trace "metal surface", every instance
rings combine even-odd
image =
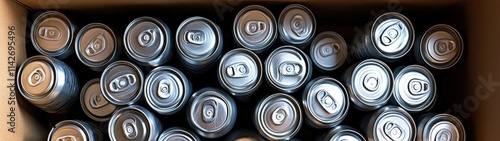
[[[429,66],[434,69],[442,70],[450,68],[456,64],[460,59],[463,53],[464,47],[463,39],[458,31],[452,27],[448,25],[442,24],[438,24],[428,29],[419,39],[416,45],[414,50],[416,59],[419,64]]]
[[[132,105],[127,107],[122,108],[116,111],[111,118],[108,125],[108,131],[109,137],[111,141],[123,141],[127,140],[140,141],[156,141],[161,132],[162,128],[160,121],[155,117],[153,113],[142,107],[137,105]]]
[[[220,61],[217,73],[217,77],[220,84],[223,88],[229,91],[232,95],[242,97],[247,97],[254,93],[260,86],[262,82],[263,67],[259,58],[256,54],[249,50],[242,48],[238,48],[230,51],[225,54]]]
[[[391,99],[391,103],[396,104],[400,106],[409,112],[417,112],[424,111],[432,107],[435,101],[436,97],[436,83],[434,78],[431,72],[424,67],[419,65],[410,65],[405,67],[399,67],[394,71],[396,76],[394,82],[393,96]]]
[[[201,141],[201,139],[192,132],[189,130],[179,127],[172,127],[168,129],[167,129],[161,133],[157,141]]]
[[[86,115],[93,120],[102,122],[107,121],[108,121],[113,113],[117,108],[117,107],[105,99],[101,91],[100,86],[100,78],[96,78],[89,81],[82,87],[80,95],[80,103],[83,110]]]
[[[173,67],[169,66],[160,66],[150,71],[145,80],[144,87],[144,93],[146,101],[151,108],[157,112],[164,115],[169,115],[174,114],[181,110],[187,102],[192,92],[192,86],[190,82],[186,76],[179,70]]]
[[[138,67],[132,63],[127,61],[116,61],[109,65],[108,65],[101,75],[100,82],[101,91],[106,99],[110,102],[116,105],[131,105],[135,103],[141,99],[143,91],[144,80],[142,71]]]
[[[289,93],[293,93],[300,89],[304,84],[310,80],[312,73],[312,67],[311,62],[308,56],[303,52],[299,49],[293,46],[281,46],[273,51],[268,57],[265,62],[265,66],[266,80],[269,85],[274,88],[282,92]]]
[[[101,141],[103,140],[103,136],[101,132],[90,124],[86,122],[78,120],[65,120],[57,123],[51,130],[48,136],[47,141]]]
[[[320,70],[325,71],[330,71],[335,70],[342,66],[347,59],[348,51],[347,45],[343,37],[337,33],[332,31],[324,31],[317,35],[313,40],[310,47],[310,57],[312,61]]]
[[[401,108],[396,106],[386,106],[376,111],[370,116],[362,123],[362,129],[366,132],[368,141],[390,140],[403,141],[413,141],[416,139],[417,131],[416,125],[411,115]]]
[[[82,63],[90,68],[95,71],[101,71],[108,65],[116,60],[120,56],[121,52],[121,47],[119,42],[114,32],[111,28],[104,24],[100,23],[92,23],[83,27],[78,33],[75,40],[75,48],[76,54],[79,59]]]
[[[424,116],[418,125],[418,132],[417,139],[420,141],[466,141],[466,134],[465,129],[460,120],[452,115],[443,113],[445,114],[438,114],[436,115],[432,114],[428,114]]]
[[[71,55],[74,51],[72,47],[74,35],[76,28],[74,24],[63,14],[56,11],[47,11],[38,16],[33,23],[30,34],[31,41],[36,50],[42,54],[60,59],[64,59]]]
[[[233,37],[236,43],[240,46],[244,47],[257,53],[260,53],[266,50],[273,45],[277,37],[277,24],[274,16],[271,11],[264,7],[259,5],[250,5],[240,10],[236,16],[233,25]]]
[[[308,8],[303,5],[297,4],[291,4],[284,8],[281,13],[278,20],[278,30],[280,34],[280,39],[283,43],[288,44],[292,44],[297,46],[303,48],[310,42],[313,37],[315,33],[316,27],[316,21],[314,15]]]
[[[319,139],[317,140],[320,141],[366,141],[366,139],[355,129],[351,127],[343,125],[340,125],[333,128]]]
[[[268,96],[264,98],[258,103],[253,117],[254,123],[259,133],[267,139],[270,140],[290,140],[297,134],[300,129],[302,125],[302,111],[299,104],[296,99],[291,96],[287,94],[281,93],[277,93]]]

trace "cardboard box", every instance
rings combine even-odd
[[[0,5],[0,70],[0,102],[0,140],[12,141],[17,140],[45,140],[51,127],[60,117],[42,112],[26,101],[17,91],[12,96],[13,70],[13,64],[18,67],[28,55],[33,53],[31,42],[27,33],[27,26],[34,20],[37,11],[58,10],[69,14],[70,19],[75,20],[79,23],[99,22],[103,17],[115,17],[124,21],[129,21],[145,13],[156,15],[168,15],[164,17],[172,18],[173,22],[166,22],[174,32],[181,20],[191,16],[200,15],[208,17],[221,26],[230,26],[237,11],[248,4],[261,4],[272,10],[276,18],[283,7],[292,3],[300,3],[309,7],[317,17],[318,25],[317,33],[326,30],[331,30],[341,33],[349,43],[355,32],[354,28],[362,25],[378,14],[388,11],[395,11],[407,14],[414,23],[416,30],[423,32],[428,27],[434,24],[443,23],[452,25],[461,32],[465,45],[465,51],[459,63],[448,71],[434,74],[438,79],[438,100],[432,112],[448,112],[460,118],[465,126],[468,140],[495,141],[500,138],[500,122],[496,121],[500,118],[500,67],[498,63],[500,59],[500,42],[498,35],[500,31],[500,1],[494,0],[355,0],[348,1],[338,0],[295,0],[291,1],[279,0],[264,1],[258,0],[241,1],[237,0],[172,0],[166,1],[146,0],[14,0],[1,0]],[[224,31],[225,42],[233,42],[230,37],[232,31]],[[115,27],[121,35],[127,23]],[[15,42],[14,48],[9,48],[10,42]],[[9,31],[14,32],[15,36],[9,35]],[[85,25],[79,24],[80,28]],[[305,138],[301,140],[311,140]],[[165,21],[170,19],[161,19]]]

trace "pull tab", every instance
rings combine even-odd
[[[213,122],[216,118],[215,119],[216,115],[217,103],[213,100],[209,100],[205,102],[204,101],[202,114],[203,116],[203,120],[208,123],[209,123]]]
[[[136,76],[132,74],[124,74],[112,80],[109,84],[110,91],[115,92],[120,92],[124,91],[136,83]]]
[[[53,41],[57,41],[61,39],[62,37],[60,29],[56,27],[50,26],[46,27],[40,27],[38,33],[39,37],[46,40]]]
[[[85,50],[85,53],[89,56],[94,56],[104,51],[106,47],[106,40],[102,32],[101,34],[93,38],[89,44],[87,46]]]
[[[373,74],[368,74],[364,77],[363,81],[363,85],[365,88],[367,90],[371,92],[376,91],[378,89],[379,85],[380,81],[379,83],[379,78],[381,78],[377,75]]]
[[[436,41],[435,40],[434,47],[435,53],[440,56],[443,56],[452,53],[457,47],[456,48],[456,44],[453,40],[447,39],[440,39]]]
[[[381,36],[380,37],[381,43],[386,46],[388,46],[396,42],[400,38],[403,31],[404,30],[401,21],[399,21],[389,26],[383,31]]]
[[[336,54],[338,54],[340,50],[340,45],[337,43],[333,43],[333,42],[331,43],[327,43],[320,45],[319,50],[319,52],[322,57],[326,57]]]
[[[247,77],[249,74],[249,70],[247,64],[243,63],[244,62],[241,62],[233,64],[229,66],[228,66],[226,70],[226,74],[230,77],[237,78]]]
[[[295,15],[292,19],[290,25],[291,23],[292,28],[291,29],[293,33],[297,36],[301,37],[302,35],[302,34],[306,33],[306,29],[307,30],[305,26],[305,21],[302,15]]]
[[[292,62],[286,61],[279,65],[279,69],[278,70],[281,75],[286,76],[293,76],[300,75],[302,71],[302,66],[300,64]]]
[[[66,135],[64,136],[59,137],[55,140],[58,141],[78,141],[76,137],[72,135]]]
[[[417,95],[424,94],[428,92],[430,88],[429,87],[429,83],[426,81],[419,79],[411,79],[408,85],[409,92],[412,94]]]
[[[447,129],[443,129],[439,130],[435,138],[436,141],[451,141],[452,136],[451,132]]]
[[[139,44],[143,47],[148,47],[152,46],[156,39],[156,33],[155,35],[156,31],[153,29],[148,29],[143,31],[137,36]]]
[[[165,79],[164,79],[160,81],[158,87],[158,95],[159,97],[164,99],[168,98],[172,95],[171,82]]]
[[[267,26],[265,22],[261,21],[248,21],[245,25],[245,31],[248,35],[252,36],[264,33],[267,29]]]
[[[384,124],[384,132],[388,137],[394,141],[399,141],[403,140],[405,134],[403,130],[396,124],[392,122],[388,122]]]
[[[90,102],[91,107],[95,109],[97,109],[105,106],[110,103],[107,102],[107,100],[103,99],[102,95],[101,94],[96,92],[92,94],[89,100]]]
[[[320,104],[322,108],[330,114],[335,113],[337,106],[337,104],[333,97],[327,92],[323,90],[317,91],[316,98]]]
[[[39,67],[35,69],[30,73],[30,75],[28,77],[28,83],[30,86],[34,87],[40,84],[45,80],[46,76],[45,70]]]
[[[274,110],[271,116],[272,122],[276,125],[280,125],[284,123],[288,115],[287,114],[287,113],[284,108],[280,107],[278,107],[278,108]]]
[[[130,119],[126,119],[122,124],[123,132],[124,133],[126,138],[131,140],[136,138],[138,135],[137,131],[138,132],[136,120],[132,118],[128,118]]]
[[[204,32],[199,30],[192,30],[188,31],[185,35],[185,37],[188,42],[193,44],[200,45],[204,43],[206,39],[206,36]]]

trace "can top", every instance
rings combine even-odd
[[[466,139],[465,131],[464,127],[460,121],[460,120],[453,116],[448,114],[439,114],[434,116],[425,124],[424,131],[423,133],[418,133],[422,135],[418,135],[423,137],[423,141],[441,140],[448,141],[465,141]]]
[[[373,134],[373,139],[378,140],[402,140],[411,141],[416,139],[416,127],[415,123],[410,114],[401,108],[394,106],[385,106],[375,113],[376,117],[374,122],[373,129],[368,129],[370,130],[368,134]]]
[[[117,107],[106,100],[101,92],[99,81],[101,80],[98,78],[96,78],[89,81],[82,87],[80,101],[81,99],[81,104],[84,112],[92,119],[98,121],[108,121],[112,114],[117,108]]]
[[[434,78],[431,72],[424,67],[419,65],[411,65],[402,69],[397,75],[395,79],[394,85],[394,89],[393,93],[396,100],[402,108],[408,111],[412,111],[416,112],[424,110],[433,104],[434,100],[436,96],[435,92],[436,86]]]
[[[49,91],[51,91],[54,86],[55,80],[56,75],[54,71],[55,71],[51,62],[47,62],[48,58],[44,56],[35,56],[30,58],[25,62],[24,67],[21,72],[20,84],[22,86],[23,90],[27,92],[28,96],[44,97]]]
[[[278,24],[278,28],[280,35],[281,39],[288,43],[295,44],[303,44],[309,42],[312,38],[315,32],[316,28],[316,23],[315,18],[312,12],[308,8],[303,5],[297,4],[291,4],[284,8],[281,13],[279,17]]]
[[[304,110],[306,114],[311,120],[314,119],[312,122],[319,122],[318,126],[319,125],[323,125],[325,127],[331,127],[336,125],[344,119],[347,114],[349,105],[349,99],[347,93],[347,91],[339,81],[330,77],[318,77],[309,83],[304,91],[303,96],[303,100]]]
[[[289,140],[299,131],[302,124],[302,119],[301,110],[299,105],[297,101],[291,96],[287,94],[281,93],[277,93],[271,95],[260,101],[255,112],[255,123],[261,135],[270,140]]]
[[[448,25],[442,24],[437,25],[433,26],[426,31],[421,41],[421,45],[420,49],[422,53],[420,54],[423,59],[427,64],[436,69],[446,69],[451,67],[455,65],[461,57],[463,52],[463,40],[461,36],[457,30],[452,27]]]
[[[177,43],[179,53],[182,55],[195,60],[205,60],[212,57],[217,50],[220,49],[222,38],[222,34],[220,30],[217,25],[208,19],[203,17],[190,17],[182,22],[177,30],[176,37],[176,45]]]
[[[101,90],[105,98],[112,103],[118,105],[128,105],[132,104],[136,102],[141,98],[143,89],[143,74],[141,70],[134,64],[127,61],[116,61],[106,67],[106,68],[102,74],[100,82]]]
[[[384,14],[383,14],[377,18],[373,24],[371,31],[372,37],[371,35],[372,42],[376,49],[385,57],[391,59],[396,59],[400,58],[408,53],[413,45],[415,35],[413,26],[409,19],[403,15],[399,13],[393,12],[389,12]]]
[[[144,62],[154,59],[167,49],[170,41],[168,36],[170,36],[169,30],[167,28],[166,24],[159,20],[155,18],[149,17],[140,17],[133,20],[127,27],[124,36],[124,42],[125,48],[131,57],[139,61]]]
[[[116,141],[132,140],[143,141],[147,141],[156,140],[156,139],[160,131],[155,131],[159,127],[152,127],[155,126],[162,126],[155,124],[159,124],[155,122],[154,115],[141,106],[131,105],[132,106],[125,107],[118,110],[114,113],[109,122],[108,129],[109,136],[111,140]],[[159,132],[156,135],[155,132]]]
[[[153,109],[161,114],[172,114],[180,110],[187,102],[191,93],[191,85],[186,76],[179,70],[173,67],[169,66],[161,66],[154,69],[150,72],[146,78],[144,86],[144,91],[145,97],[149,106]]]
[[[342,125],[340,125],[335,127],[326,134],[324,141],[362,141],[366,141],[364,137],[357,131],[353,128],[348,126]]]
[[[50,138],[47,140],[53,141],[68,140],[75,141],[79,140],[83,141],[92,139],[90,136],[91,133],[89,133],[88,129],[85,129],[84,123],[79,122],[71,120],[65,120],[56,124],[52,129],[48,138]]]
[[[388,66],[383,62],[379,60],[375,59],[367,59],[357,64],[352,75],[353,75],[351,79],[351,84],[353,88],[353,96],[360,100],[364,104],[371,106],[379,106],[383,105],[388,102],[391,95],[392,87],[393,76],[392,72]]]
[[[236,42],[242,46],[250,50],[258,52],[262,52],[268,48],[273,44],[277,37],[276,21],[271,11],[264,7],[259,5],[250,5],[240,10],[237,15],[234,22],[233,27],[233,32]]]
[[[273,51],[268,57],[265,62],[266,70],[266,76],[268,81],[272,85],[277,87],[280,91],[288,93],[292,93],[299,89],[302,85],[310,79],[312,72],[311,63],[307,55],[299,49],[293,46],[284,45],[278,48]]]
[[[348,52],[347,45],[345,41],[342,36],[335,32],[330,31],[326,31],[317,35],[313,40],[311,44],[310,51],[310,56],[312,61],[321,69],[327,71],[331,71],[336,69],[343,65],[347,57]]]
[[[59,12],[55,11],[47,11],[38,16],[35,20],[31,29],[31,37],[33,44],[38,51],[43,54],[55,57],[60,55],[70,48],[73,40],[73,32],[75,29],[75,27],[65,15]]]
[[[158,139],[158,141],[201,141],[200,138],[190,131],[186,129],[178,127],[172,127],[168,129],[167,129],[161,133],[161,134]]]
[[[262,66],[261,62],[259,58],[256,54],[249,50],[242,48],[237,48],[239,49],[234,49],[226,53],[222,58],[219,65],[218,72],[220,82],[234,95],[239,96],[245,95],[249,92],[257,89],[261,83],[262,73]]]
[[[77,50],[77,56],[85,65],[90,66],[102,66],[108,63],[111,59],[114,54],[116,54],[117,47],[116,38],[114,33],[108,26],[101,23],[92,23],[83,27],[79,32],[76,39],[75,46],[75,50]]]

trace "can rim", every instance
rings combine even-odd
[[[410,112],[416,112],[423,111],[427,109],[432,105],[434,104],[436,97],[436,82],[432,74],[429,70],[422,66],[418,65],[410,65],[405,67],[400,71],[399,72],[394,80],[394,86],[392,92],[392,94],[395,100],[400,107]],[[427,77],[432,85],[432,92],[428,94],[430,95],[429,98],[422,103],[415,105],[411,105],[405,102],[401,97],[401,95],[398,90],[399,82],[401,78],[406,72],[416,72],[421,73]]]
[[[429,137],[428,132],[429,131],[425,129],[429,129],[431,128],[433,123],[435,122],[442,121],[448,121],[452,123],[457,129],[459,133],[459,141],[465,141],[466,139],[466,134],[464,126],[460,120],[456,117],[450,114],[444,113],[440,113],[442,114],[435,114],[425,116],[423,120],[421,120],[418,126],[418,139],[420,140],[427,141]]]
[[[293,44],[296,45],[305,44],[311,41],[311,40],[315,34],[316,28],[316,21],[315,17],[313,13],[310,9],[305,6],[301,4],[290,4],[283,9],[280,14],[277,25],[278,25],[278,30],[280,35],[280,39],[281,39],[287,43]],[[281,21],[285,20],[284,19],[284,15],[291,9],[295,9],[295,8],[303,10],[303,11],[309,15],[312,21],[312,28],[311,35],[305,39],[301,41],[294,41],[294,40],[287,37],[286,38],[287,33],[285,32]]]
[[[349,93],[351,99],[355,105],[357,105],[361,104],[369,107],[368,109],[370,110],[377,109],[384,106],[389,101],[392,96],[393,84],[394,79],[392,71],[388,65],[382,61],[381,61],[377,59],[367,59],[365,60],[360,62],[356,64],[354,69],[352,75],[356,74],[359,69],[368,64],[372,64],[380,67],[387,72],[388,79],[389,83],[386,94],[385,95],[383,100],[379,103],[374,103],[368,102],[358,96],[359,94],[356,90],[353,90]],[[353,89],[356,89],[358,87],[354,84],[354,77],[351,77],[350,82],[351,87],[353,87]]]
[[[113,131],[118,118],[126,111],[130,110],[138,112],[138,113],[142,115],[140,116],[145,118],[144,122],[145,121],[149,122],[147,123],[143,123],[149,125],[147,129],[144,129],[149,132],[146,137],[148,137],[145,139],[149,141],[152,140],[156,140],[159,135],[159,131],[162,128],[160,122],[154,115],[154,114],[149,111],[145,108],[141,106],[137,105],[130,105],[126,107],[124,107],[115,111],[109,121],[108,128],[108,134],[111,140],[115,139],[116,141],[116,136]]]
[[[282,92],[289,93],[293,93],[297,91],[304,86],[304,84],[310,80],[312,76],[312,71],[311,61],[309,57],[300,49],[294,46],[290,45],[285,45],[279,47],[272,51],[266,59],[264,64],[265,64],[264,72],[266,77],[266,82],[272,86],[273,88]],[[278,53],[286,49],[288,49],[296,52],[301,55],[301,56],[304,60],[306,73],[305,73],[304,77],[298,85],[294,86],[283,86],[274,80],[270,73],[267,73],[273,68],[270,68],[271,59]]]
[[[191,139],[193,139],[195,141],[201,141],[199,137],[194,134],[191,130],[181,127],[171,127],[165,130],[158,136],[158,140],[161,141],[165,140],[168,137],[175,134],[180,134],[185,135]]]
[[[85,65],[92,68],[96,68],[103,67],[113,62],[114,60],[114,56],[118,55],[119,50],[118,45],[117,38],[113,30],[108,26],[102,23],[92,23],[85,25],[78,33],[75,39],[75,43],[74,48],[76,52],[77,58]],[[101,62],[99,62],[93,63],[84,57],[79,50],[80,45],[80,40],[86,32],[87,31],[93,28],[100,28],[106,31],[113,37],[114,47],[113,53]]]
[[[65,22],[68,26],[70,29],[68,37],[68,41],[62,46],[63,50],[61,50],[54,52],[46,51],[40,47],[40,45],[35,40],[35,31],[34,31],[36,26],[31,26],[30,37],[31,37],[31,41],[33,44],[34,48],[42,54],[54,57],[58,57],[69,51],[71,51],[71,46],[73,42],[74,32],[76,29],[75,25],[63,14],[57,11],[46,11],[37,17],[33,23],[33,25],[38,25],[39,23],[47,18],[51,17],[55,17],[59,18]],[[61,57],[64,58],[66,57]]]
[[[108,121],[113,113],[117,108],[116,106],[114,110],[108,116],[102,117],[95,115],[92,113],[86,108],[85,99],[85,94],[86,92],[82,90],[87,90],[88,88],[89,87],[94,84],[100,85],[99,82],[100,82],[100,78],[95,78],[90,80],[82,87],[82,88],[80,92],[80,97],[79,95],[80,100],[80,104],[82,108],[82,109],[87,116],[93,120],[102,122],[104,121]]]
[[[59,122],[53,127],[52,127],[49,133],[47,140],[49,140],[54,136],[54,132],[58,129],[63,126],[69,125],[73,125],[79,127],[82,132],[86,135],[85,138],[91,140],[92,140],[95,138],[96,138],[90,131],[89,133],[89,128],[92,126],[87,123],[83,121],[79,120],[64,120]]]
[[[324,135],[324,140],[327,141],[331,141],[329,140],[335,137],[338,137],[338,134],[341,134],[347,132],[357,136],[362,141],[366,141],[365,137],[358,131],[352,127],[345,125],[339,125],[333,128]]]
[[[404,50],[393,53],[385,53],[382,51],[380,49],[374,42],[376,37],[375,36],[371,36],[370,35],[371,45],[374,47],[378,54],[385,58],[392,59],[398,59],[404,57],[412,48],[415,41],[415,31],[413,25],[409,19],[407,17],[400,13],[396,12],[388,12],[383,14],[376,18],[376,19],[372,24],[370,32],[371,35],[374,33],[377,27],[376,25],[380,24],[383,21],[389,18],[395,18],[402,21],[407,27],[409,31],[409,38],[410,38]]]
[[[373,130],[374,128],[378,123],[383,116],[389,114],[397,114],[402,116],[406,118],[410,124],[409,127],[412,131],[410,136],[409,134],[409,139],[411,140],[415,140],[417,136],[417,129],[416,124],[414,120],[410,114],[403,109],[397,106],[389,105],[381,108],[373,113],[373,115],[369,118],[369,122],[367,132],[368,140],[377,138],[377,134],[375,130]]]
[[[213,60],[217,59],[213,57],[219,54],[222,50],[222,46],[223,42],[222,35],[220,27],[210,20],[204,17],[198,16],[194,16],[186,19],[181,23],[177,29],[176,34],[176,49],[179,54],[180,57],[181,55],[181,58],[186,58],[190,60],[199,61],[206,61],[207,59],[214,58]],[[178,39],[179,39],[181,29],[186,25],[194,21],[201,21],[206,23],[207,24],[212,27],[212,30],[217,37],[216,36],[217,40],[216,43],[214,47],[215,48],[208,56],[201,58],[194,58],[190,55],[186,53],[182,50]],[[185,59],[180,59],[183,60]]]
[[[107,66],[106,69],[102,72],[100,82],[100,87],[101,91],[103,94],[104,98],[108,100],[111,103],[117,105],[131,105],[136,102],[139,101],[143,94],[143,86],[142,86],[144,82],[144,75],[140,68],[138,67],[134,64],[130,62],[122,60],[120,60],[112,63]],[[137,87],[138,89],[137,91],[131,99],[124,102],[120,100],[118,100],[113,97],[109,96],[109,92],[106,89],[105,79],[104,79],[109,72],[110,68],[112,68],[121,65],[125,65],[129,67],[135,71],[139,77],[138,80],[141,84]]]
[[[315,36],[311,43],[310,48],[310,57],[312,61],[315,65],[317,67],[324,71],[331,71],[335,70],[339,68],[344,64],[347,59],[348,53],[348,47],[346,42],[343,37],[339,34],[333,31],[324,31]],[[337,38],[340,42],[341,40],[341,46],[345,47],[341,50],[343,58],[342,56],[340,59],[340,60],[337,65],[335,65],[332,67],[325,67],[319,64],[314,54],[314,49],[317,44],[320,40],[325,38],[326,37],[332,37]]]
[[[54,91],[56,91],[55,86],[57,86],[57,79],[58,75],[56,73],[56,69],[53,67],[55,66],[53,61],[51,57],[42,55],[37,55],[30,57],[24,61],[20,67],[19,66],[19,71],[16,75],[16,81],[17,85],[16,85],[18,89],[22,95],[24,97],[28,100],[31,101],[36,100],[43,99],[50,96],[55,96]],[[53,74],[54,83],[49,86],[50,87],[48,91],[45,94],[41,95],[40,96],[31,94],[25,90],[24,89],[22,83],[19,82],[22,80],[21,76],[24,69],[26,65],[30,64],[32,62],[39,60],[40,60],[47,63],[47,64],[51,66],[49,67]]]
[[[263,6],[259,5],[249,5],[240,10],[236,16],[234,21],[233,24],[233,37],[236,42],[238,45],[257,53],[260,53],[268,49],[273,45],[277,38],[277,22],[274,16],[270,10]],[[273,30],[270,30],[271,34],[271,37],[267,44],[262,45],[262,47],[254,48],[255,46],[254,45],[250,45],[244,41],[242,35],[238,34],[239,28],[237,28],[238,23],[241,16],[252,10],[256,10],[261,12],[267,15],[272,20],[270,21],[273,26]]]
[[[248,49],[244,48],[236,48],[226,53],[220,60],[218,69],[217,73],[219,82],[223,87],[225,89],[229,91],[231,95],[236,96],[245,96],[250,95],[257,90],[260,86],[262,82],[263,67],[260,59],[255,53]],[[238,89],[231,86],[228,83],[223,77],[225,75],[222,75],[224,70],[225,69],[221,68],[227,59],[237,53],[244,53],[250,56],[254,61],[258,69],[256,82],[250,87],[246,89]]]
[[[425,63],[427,65],[435,69],[442,70],[448,69],[456,65],[459,61],[463,54],[464,48],[463,38],[462,37],[460,33],[453,27],[449,25],[445,24],[438,24],[431,27],[425,31],[421,39],[420,40],[420,44],[419,49],[418,49],[420,53],[418,53]],[[452,36],[456,36],[459,41],[460,47],[458,47],[459,51],[456,57],[449,62],[442,65],[436,64],[428,60],[425,55],[426,53],[426,49],[421,46],[425,46],[424,41],[429,35],[430,34],[435,31],[440,31],[439,29],[445,30],[446,32],[451,34]]]
[[[254,124],[258,130],[259,133],[267,139],[272,140],[288,140],[290,139],[298,133],[301,127],[303,122],[302,117],[302,112],[301,107],[297,100],[291,96],[287,94],[283,93],[276,93],[267,96],[260,100],[256,107],[256,109],[254,115]],[[296,118],[297,124],[297,128],[293,129],[286,134],[282,135],[278,135],[269,130],[265,128],[261,114],[266,106],[270,100],[274,99],[275,98],[283,98],[290,102],[295,110],[297,115],[297,120]]]
[[[191,88],[191,84],[188,78],[179,70],[174,67],[170,66],[159,66],[149,72],[149,74],[147,75],[143,86],[144,94],[147,104],[154,110],[159,113],[163,115],[170,115],[176,113],[182,109],[186,104],[191,94],[192,89]],[[152,77],[157,75],[155,74],[158,74],[162,72],[160,71],[165,71],[169,73],[171,73],[178,77],[184,87],[184,93],[178,104],[176,104],[170,107],[161,107],[156,103],[152,100],[154,98],[150,95],[153,95],[153,93],[149,93],[150,86],[146,85],[152,83],[153,83]]]

